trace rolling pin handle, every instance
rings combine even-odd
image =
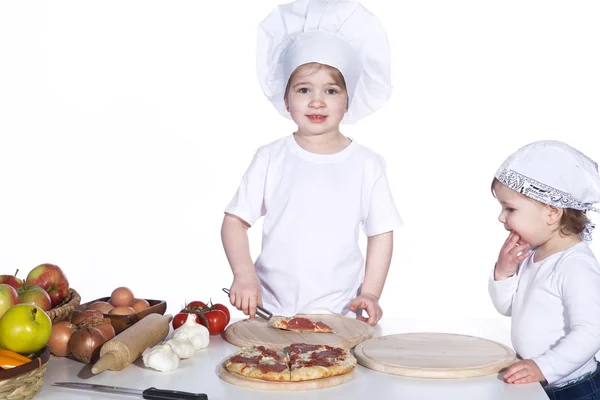
[[[119,365],[119,360],[117,355],[114,351],[109,351],[98,359],[98,360],[91,369],[93,374],[97,374],[117,365]]]

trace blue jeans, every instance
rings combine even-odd
[[[544,388],[550,400],[600,400],[600,365],[599,363],[597,369],[589,376],[583,379],[567,385],[555,388]]]

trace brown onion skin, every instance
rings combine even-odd
[[[99,311],[95,310],[85,310],[73,315],[71,319],[71,323],[75,325],[77,325],[81,324],[86,320],[90,318],[100,318],[100,319],[104,318],[103,314]]]
[[[56,356],[65,357],[70,354],[70,348],[69,343],[70,339],[75,331],[76,331],[76,327],[71,323],[67,321],[64,321],[53,324],[51,336],[48,343],[49,348],[51,353]]]
[[[106,342],[114,337],[116,333],[110,319],[108,318],[104,318],[101,322],[94,324],[93,327],[101,331]]]
[[[101,331],[94,327],[84,327],[74,332],[69,342],[70,351],[75,358],[80,361],[87,364],[96,361],[99,357],[100,349],[105,340]]]

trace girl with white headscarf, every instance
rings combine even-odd
[[[511,317],[511,333],[513,346],[522,360],[510,366],[503,375],[507,383],[541,382],[552,400],[600,399],[600,371],[595,355],[600,349],[600,266],[588,244],[594,227],[586,214],[590,211],[599,211],[593,206],[600,201],[600,178],[597,164],[579,151],[564,143],[556,141],[539,141],[523,147],[509,157],[497,171],[492,185],[493,193],[503,207],[498,219],[510,233],[501,250],[488,285],[493,304],[500,313]]]

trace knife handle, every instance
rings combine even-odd
[[[150,387],[142,392],[142,396],[144,399],[165,400],[208,400],[208,396],[203,393],[195,393],[180,391],[160,389]]]

